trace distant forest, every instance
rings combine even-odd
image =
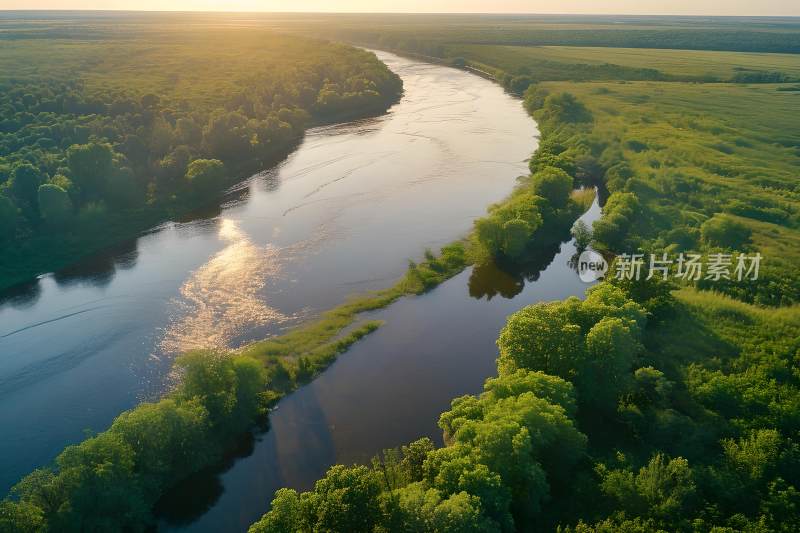
[[[59,30],[4,41],[0,55],[0,281],[0,289],[59,267],[182,212],[214,201],[225,187],[286,155],[302,136],[307,126],[378,113],[397,99],[403,87],[400,80],[371,54],[351,47],[261,31],[242,34],[228,31],[202,32],[183,31],[134,33],[121,38],[60,38]]]

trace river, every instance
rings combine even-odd
[[[404,79],[404,98],[382,117],[310,130],[297,150],[277,167],[251,177],[229,194],[223,206],[189,220],[166,223],[133,241],[0,296],[0,487],[4,492],[26,473],[51,461],[64,446],[84,439],[86,430],[103,431],[120,412],[162,394],[171,384],[169,369],[176,352],[198,346],[233,347],[280,332],[342,302],[348,294],[390,286],[405,270],[408,259],[420,260],[426,247],[435,248],[463,235],[487,205],[507,195],[535,147],[536,128],[519,103],[493,83],[466,72],[380,53],[380,58]],[[387,326],[356,347],[319,380],[283,401],[273,417],[273,430],[262,436],[253,454],[224,475],[225,496],[196,528],[212,530],[221,510],[229,509],[234,479],[260,484],[257,506],[236,512],[234,530],[263,510],[276,483],[312,480],[330,461],[361,457],[375,446],[393,445],[430,430],[444,399],[475,388],[492,370],[492,345],[498,324],[455,321],[437,334],[423,321],[436,307],[413,307],[452,291],[464,307],[447,311],[454,320],[474,309],[521,306],[522,300],[493,299],[491,305],[467,297],[466,272],[425,297],[404,300],[386,310]],[[416,381],[414,395],[366,397],[371,379],[385,371]],[[456,337],[465,331],[485,333],[481,358],[467,360]],[[253,481],[240,473],[256,464],[282,472],[279,477]],[[376,434],[368,446],[344,449],[377,430],[368,424],[379,406],[384,433]],[[384,351],[380,357],[366,358],[359,378],[341,373],[376,348]],[[308,432],[289,437],[285,427],[305,427],[320,427],[316,442],[305,442]],[[444,377],[431,368],[458,357],[458,372]],[[429,336],[453,337],[445,354]],[[510,279],[503,290],[513,292],[520,282]],[[339,412],[354,400],[358,409],[352,413]],[[286,456],[298,465],[268,462]],[[388,395],[395,389],[390,385],[374,392]],[[392,360],[398,352],[410,359]]]
[[[573,240],[540,250],[532,263],[511,274],[488,267],[468,269],[424,295],[405,298],[387,308],[362,315],[365,319],[385,320],[385,325],[352,347],[318,378],[280,401],[270,416],[270,429],[244,444],[238,455],[216,471],[202,473],[177,487],[161,505],[162,529],[197,532],[243,532],[266,511],[276,489],[287,487],[308,491],[332,464],[368,463],[379,452],[427,436],[442,446],[441,430],[436,426],[439,415],[449,408],[452,399],[462,395],[479,393],[486,378],[496,375],[497,348],[495,342],[507,316],[525,306],[542,301],[560,300],[572,296],[583,297],[587,286],[568,265],[577,252]],[[581,219],[590,225],[601,213],[597,198]]]

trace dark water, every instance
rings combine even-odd
[[[460,71],[380,53],[381,58],[404,79],[406,93],[401,102],[380,118],[313,130],[294,154],[276,169],[254,176],[213,216],[180,223],[169,223],[134,241],[0,298],[0,491],[4,492],[25,473],[50,461],[67,444],[81,441],[85,429],[104,430],[116,415],[143,399],[157,397],[169,384],[168,368],[176,351],[197,346],[235,346],[279,331],[343,301],[348,294],[388,286],[405,271],[408,259],[420,259],[425,247],[436,247],[464,234],[488,204],[506,196],[535,146],[535,126],[516,101],[491,82]],[[275,426],[250,460],[238,463],[225,479],[257,483],[259,491],[244,485],[259,505],[246,507],[242,520],[256,516],[276,484],[296,481],[295,468],[309,481],[330,461],[342,459],[344,445],[361,439],[358,412],[333,414],[356,394],[367,394],[353,377],[337,382],[344,367],[385,345],[387,358],[407,344],[391,342],[393,334],[408,344],[417,335],[431,335],[413,328],[427,311],[408,310],[416,299],[393,306],[389,313],[411,313],[407,331],[394,331],[392,324],[352,352],[321,381],[283,403],[273,419]],[[436,396],[395,400],[400,410],[388,410],[381,423],[389,429],[372,442],[379,448],[428,430],[403,426],[413,418],[432,423],[439,406],[444,399],[475,384],[452,373],[443,383],[421,368],[420,387],[436,391]],[[304,442],[308,432],[289,438],[286,429],[292,410],[317,402],[327,410],[298,414],[294,424],[336,425],[341,432],[318,434],[319,441]],[[487,359],[473,368],[476,383],[491,371],[493,324],[486,323]],[[241,473],[255,466],[278,469],[279,477],[246,481]],[[283,434],[274,447],[283,454],[301,454],[272,462],[267,443]],[[464,278],[458,278],[435,293],[466,292]],[[377,357],[363,368],[363,377],[382,372]],[[447,354],[427,356],[426,364],[443,365]],[[232,484],[218,509],[231,509]],[[437,346],[421,342],[413,351],[415,356]],[[419,416],[402,410],[418,401]],[[477,312],[487,303],[466,298]],[[237,507],[233,525],[242,524]],[[405,372],[414,372],[415,362],[409,362]],[[450,310],[454,317],[468,308]],[[498,297],[487,308],[503,302]]]
[[[378,452],[426,436],[441,444],[441,433],[436,424],[439,414],[448,408],[453,397],[480,392],[485,379],[496,374],[496,339],[508,315],[529,304],[584,295],[587,286],[568,265],[576,252],[573,241],[536,251],[532,261],[513,275],[490,266],[467,270],[424,295],[401,300],[386,309],[366,314],[364,318],[385,320],[385,325],[352,347],[317,379],[281,401],[270,417],[270,429],[245,445],[240,458],[215,475],[202,475],[178,488],[164,504],[169,519],[163,528],[201,532],[244,531],[263,514],[277,488],[310,489],[332,464],[366,462]],[[581,218],[589,224],[601,215],[597,200]]]

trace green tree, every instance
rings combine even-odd
[[[202,129],[192,118],[183,117],[176,120],[175,136],[180,142],[186,145],[197,146],[201,143],[203,133]]]
[[[212,156],[227,162],[251,157],[252,145],[252,133],[248,129],[248,118],[240,112],[229,112],[215,115],[211,118],[203,133],[203,142],[208,153]]]
[[[137,408],[117,416],[109,431],[118,435],[135,452],[135,468],[144,489],[155,499],[163,488],[177,479],[182,479],[206,464],[217,448],[206,437],[208,429],[208,416],[206,411],[199,403],[193,402],[178,403],[174,399],[168,398],[155,403],[142,403]]]
[[[523,253],[530,241],[535,231],[543,225],[543,219],[539,209],[545,200],[527,190],[521,189],[514,192],[509,199],[502,204],[490,207],[489,216],[476,220],[475,225],[475,233],[478,245],[492,257],[502,256],[512,259],[517,259]]]
[[[302,497],[302,505],[309,518],[307,522],[313,531],[320,531],[362,533],[371,533],[382,517],[379,501],[381,487],[376,474],[363,466],[347,467],[337,465],[330,468],[325,477],[317,482],[312,492],[304,493]]]
[[[113,170],[113,150],[109,144],[93,142],[85,145],[73,145],[67,150],[66,155],[72,181],[80,190],[81,197],[85,200],[99,198],[104,192],[104,183]]]
[[[37,195],[38,189],[43,181],[43,177],[40,171],[35,167],[29,163],[22,163],[16,165],[11,172],[9,183],[10,191],[17,200],[35,208],[37,200]]]
[[[76,445],[67,448],[57,457],[58,474],[53,483],[63,484],[66,500],[59,506],[55,516],[51,516],[49,521],[51,529],[59,531],[117,531],[147,523],[150,519],[150,509],[136,483],[135,455],[131,447],[122,441],[122,437],[109,431]]]
[[[225,167],[221,161],[214,159],[198,159],[191,162],[188,166],[185,178],[192,190],[199,194],[205,194],[220,189],[224,183],[225,177]]]
[[[496,217],[484,217],[476,220],[474,224],[476,238],[481,245],[488,253],[491,257],[495,257],[502,251],[504,244],[504,236],[502,224]]]
[[[531,77],[527,75],[521,75],[519,76],[514,76],[509,82],[508,86],[509,90],[518,95],[523,95],[528,88],[536,81]]]
[[[310,527],[306,521],[303,512],[303,507],[298,494],[295,490],[283,488],[276,491],[275,495],[271,503],[271,509],[258,521],[249,527],[249,533],[280,533],[306,531],[311,531]]]
[[[44,530],[45,523],[43,514],[41,509],[35,505],[29,502],[16,502],[8,500],[4,500],[0,502],[0,531],[5,531],[19,533],[36,533]]]
[[[573,94],[564,92],[565,93],[553,94],[546,97],[540,115],[540,119],[545,122],[550,122],[554,124],[591,122],[593,120],[591,112]]]
[[[657,454],[635,474],[630,470],[611,470],[599,469],[603,479],[601,485],[603,492],[614,498],[622,510],[632,516],[657,519],[672,528],[684,518],[684,513],[693,502],[696,490],[693,474],[686,460],[682,458],[668,459],[661,454]]]
[[[104,185],[104,198],[111,207],[120,208],[132,207],[140,204],[143,199],[143,191],[139,185],[132,169],[125,167],[120,168],[114,168],[108,175]]]
[[[185,400],[196,399],[208,412],[210,421],[213,426],[218,427],[225,424],[229,416],[233,414],[237,404],[237,381],[236,372],[230,357],[226,354],[202,350],[194,350],[181,355],[176,361],[176,365],[183,373],[183,384],[179,393],[181,398]]]
[[[528,392],[553,404],[560,406],[570,418],[574,417],[576,410],[576,401],[574,387],[570,382],[543,372],[520,369],[512,373],[502,375],[496,378],[487,379],[484,386],[484,395],[495,400],[512,397]]]
[[[521,369],[536,370],[568,379],[573,379],[584,355],[583,340],[580,326],[576,322],[576,315],[579,311],[579,302],[572,300],[566,302],[540,303],[525,308],[510,316],[497,341],[500,352],[498,366],[501,376]]]
[[[474,533],[493,532],[498,530],[496,524],[483,514],[481,510],[482,501],[479,497],[463,492],[456,493],[445,497],[435,488],[425,488],[424,484],[415,483],[398,491],[397,495],[402,516],[400,527],[394,530],[411,531],[424,531],[434,533]]]
[[[611,250],[619,251],[625,244],[631,225],[635,223],[640,214],[641,206],[636,195],[630,192],[615,193],[610,196],[604,208],[603,216],[593,223],[593,233],[594,241],[599,247]]]
[[[573,189],[573,178],[562,169],[553,167],[545,167],[532,175],[533,193],[546,199],[553,208],[559,209],[565,207],[569,199],[570,194]]]
[[[502,225],[503,235],[503,243],[502,250],[505,255],[510,258],[517,258],[523,253],[530,241],[534,228],[526,221],[519,219],[514,219],[506,222]]]
[[[42,184],[38,190],[38,202],[40,215],[45,222],[52,227],[61,225],[69,221],[73,215],[73,207],[71,199],[64,189],[54,184]]]
[[[593,326],[586,335],[586,357],[580,370],[578,379],[581,401],[594,409],[603,410],[610,413],[615,411],[619,396],[628,391],[632,383],[632,369],[634,358],[641,349],[635,323],[614,317],[606,317]]]
[[[578,252],[582,252],[588,248],[592,240],[593,236],[591,228],[582,220],[578,220],[571,229],[571,235],[575,241],[575,245]]]

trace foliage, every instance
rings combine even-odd
[[[593,233],[591,228],[582,220],[578,220],[571,229],[571,235],[575,241],[576,249],[580,252],[584,251],[589,246],[593,239]]]
[[[189,185],[200,194],[219,189],[224,182],[225,172],[224,166],[222,162],[216,159],[198,159],[191,162],[188,166],[185,178]]]
[[[559,168],[550,167],[546,167],[532,175],[533,194],[543,197],[552,208],[559,209],[565,207],[573,189],[573,178],[563,170]]]
[[[701,235],[704,241],[713,246],[717,246],[735,249],[741,249],[750,239],[752,231],[745,225],[724,214],[716,214],[711,218],[704,222],[700,228]]]
[[[253,425],[266,412],[262,393],[266,385],[266,374],[262,365],[249,358],[199,351],[182,356],[178,364],[184,373],[184,381],[172,394],[156,403],[145,403],[119,416],[108,430],[79,444],[68,447],[56,458],[54,467],[37,470],[21,480],[12,491],[14,498],[3,502],[3,509],[24,531],[26,527],[37,530],[46,524],[45,529],[59,531],[139,531],[152,522],[151,508],[162,492],[176,481],[219,459],[231,440]]]
[[[562,380],[541,374],[519,372],[511,378],[498,378],[487,383],[487,390],[480,398],[466,397],[454,400],[452,410],[443,414],[440,423],[450,445],[435,450],[428,440],[417,441],[399,451],[387,451],[382,460],[376,460],[372,468],[334,466],[312,491],[298,495],[294,491],[282,490],[277,493],[271,511],[250,528],[254,532],[286,530],[374,531],[383,529],[394,531],[418,530],[447,532],[466,531],[508,531],[539,513],[549,494],[547,475],[559,480],[580,459],[586,444],[562,405],[548,401],[550,397],[574,411],[574,397],[570,385]]]
[[[0,246],[0,289],[30,279],[42,271],[51,271],[217,198],[222,190],[253,171],[275,163],[292,149],[309,125],[380,113],[400,96],[402,81],[371,53],[339,44],[282,35],[256,27],[245,30],[147,21],[126,21],[124,33],[114,21],[86,19],[71,22],[80,31],[66,36],[43,20],[22,22],[21,28],[39,27],[43,32],[3,41],[0,64],[0,192],[19,214],[12,221],[6,206],[3,229],[9,235]],[[65,211],[65,200],[53,200],[62,207],[47,206],[44,213],[38,203],[39,186],[53,184],[67,191],[75,217],[54,215],[53,209]],[[224,172],[203,162],[213,160],[225,162]],[[58,218],[59,234],[53,236],[54,217]],[[48,187],[46,193],[52,200],[57,196]]]
[[[593,224],[593,241],[598,247],[613,250],[624,250],[627,242],[627,238],[631,228],[635,226],[636,220],[640,216],[641,208],[640,203],[636,195],[631,192],[613,194],[604,207],[603,216]]]
[[[798,529],[800,398],[797,361],[800,321],[798,280],[791,267],[797,256],[796,117],[794,95],[767,85],[705,84],[709,76],[750,82],[786,80],[785,75],[732,69],[780,63],[789,72],[796,59],[759,54],[757,58],[708,52],[695,56],[673,48],[793,51],[798,37],[792,22],[764,22],[764,32],[741,20],[703,20],[701,27],[682,27],[672,19],[624,20],[619,29],[563,27],[563,18],[469,19],[478,22],[466,32],[457,24],[421,29],[413,16],[377,31],[360,15],[326,31],[304,20],[306,32],[330,31],[352,39],[442,57],[457,53],[466,66],[498,73],[497,79],[517,91],[537,78],[526,90],[526,106],[538,116],[544,137],[530,172],[572,177],[573,183],[605,185],[611,194],[593,234],[595,244],[611,252],[737,248],[746,246],[777,258],[761,280],[746,287],[718,286],[741,300],[782,307],[760,307],[716,293],[658,283],[604,282],[591,289],[585,299],[535,304],[511,316],[499,339],[498,376],[487,380],[482,395],[457,398],[439,420],[446,445],[437,449],[427,438],[385,453],[369,467],[336,466],[309,491],[278,490],[270,510],[252,531],[574,531],[578,532],[727,531],[794,531]],[[257,356],[267,369],[263,381],[257,364],[247,360],[239,365],[195,354],[184,357],[185,391],[121,418],[112,429],[62,453],[54,470],[37,471],[20,484],[15,497],[0,504],[0,525],[36,531],[44,521],[54,529],[105,529],[121,524],[135,530],[148,521],[148,505],[165,480],[192,470],[205,458],[186,453],[185,442],[213,442],[245,425],[264,404],[252,395],[269,381],[269,393],[257,395],[264,402],[298,386],[375,324],[366,324],[339,341],[336,336],[359,312],[384,306],[402,295],[427,290],[488,250],[493,255],[520,257],[527,242],[543,240],[557,223],[575,212],[570,200],[559,214],[560,187],[535,189],[533,179],[523,179],[517,191],[476,224],[473,242],[431,253],[394,288],[347,303],[306,327],[246,348],[240,357]],[[119,168],[136,165],[138,146],[159,154],[165,179],[193,158],[167,142],[173,134],[194,147],[212,121],[178,126],[165,119],[155,140],[126,139],[125,161],[112,154]],[[353,86],[332,79],[320,81],[318,92],[300,90],[310,107],[332,113]],[[215,117],[237,134],[231,145],[211,143],[230,154],[248,149],[239,112],[249,117],[250,101]],[[12,209],[0,208],[0,221],[29,216],[14,196]],[[585,45],[672,48],[664,51],[589,48]],[[520,47],[533,44],[581,45],[577,49]],[[147,111],[162,105],[149,96],[138,103]],[[82,129],[71,144],[94,143]],[[14,97],[26,105],[37,101],[34,93]],[[592,58],[613,58],[614,64],[586,64]],[[579,84],[545,80],[606,80]],[[303,117],[276,117],[289,126]],[[133,441],[148,443],[134,452]]]
[[[798,377],[795,369],[800,325],[797,308],[760,308],[710,292],[700,292],[653,280],[616,280],[593,287],[586,299],[534,304],[511,316],[499,339],[498,377],[487,380],[483,395],[459,397],[440,419],[446,445],[438,450],[423,444],[423,473],[404,465],[406,449],[386,452],[372,467],[383,480],[384,519],[374,530],[436,530],[429,511],[451,496],[477,497],[482,514],[471,519],[478,528],[490,517],[496,530],[603,532],[710,531],[791,531],[797,528],[798,490]],[[557,167],[579,184],[606,185],[611,194],[592,236],[595,245],[611,252],[668,251],[767,250],[795,257],[796,188],[792,180],[796,126],[785,119],[785,106],[795,105],[770,88],[683,85],[675,80],[776,79],[771,76],[736,76],[736,65],[753,60],[743,55],[624,49],[494,46],[511,35],[527,43],[554,36],[540,30],[559,21],[493,20],[491,26],[478,16],[468,33],[456,23],[434,36],[412,19],[385,24],[380,34],[381,43],[443,57],[458,53],[470,67],[497,73],[496,79],[510,89],[513,79],[536,73],[537,79],[583,79],[674,80],[665,83],[532,83],[526,91],[526,107],[537,116],[544,137],[530,165],[532,174]],[[784,304],[797,301],[796,280],[787,263],[767,269],[766,280],[741,288],[722,286],[745,299]],[[508,221],[526,220],[519,206],[511,211],[496,206],[475,226],[476,247],[502,256],[509,250],[503,226]],[[701,43],[722,48],[753,45],[726,40],[718,30],[641,30],[651,47],[669,32],[672,44]],[[507,204],[523,196],[547,224],[551,203],[525,179]],[[597,38],[636,43],[630,29],[591,32]],[[589,33],[559,28],[562,44],[583,42]],[[796,69],[796,59],[759,55],[758,62],[782,62],[782,68]],[[467,472],[479,472],[483,492],[466,486]],[[586,64],[582,57],[613,57],[616,65]],[[538,63],[528,58],[558,54],[558,63]],[[370,35],[349,28],[339,32],[369,41]],[[563,449],[554,450],[546,444],[554,433]],[[411,26],[418,30],[416,41],[402,35]],[[544,415],[552,423],[539,425],[537,415]],[[654,60],[664,72],[646,68]]]
[[[566,93],[552,94],[546,97],[542,108],[537,116],[545,123],[566,124],[583,123],[592,121],[592,115],[585,105],[576,98],[573,94],[565,92]]]
[[[39,187],[37,196],[38,200],[39,210],[43,221],[52,227],[68,222],[73,214],[73,208],[71,199],[64,189],[54,184],[44,184]]]

